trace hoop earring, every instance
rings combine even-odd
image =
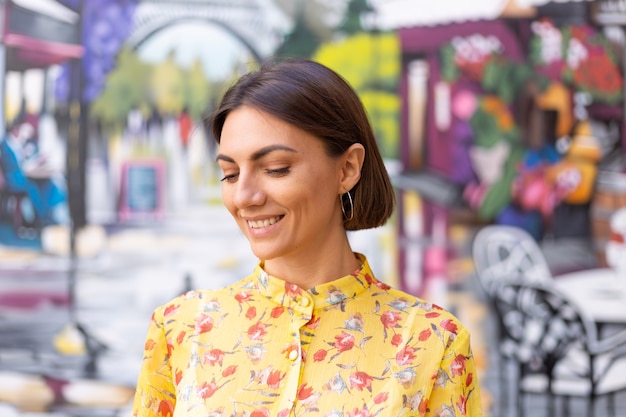
[[[352,198],[350,192],[346,192],[345,194],[348,195],[348,199],[350,207],[349,212],[350,214],[348,218],[348,216],[345,209],[344,204],[343,194],[340,195],[340,199],[342,212],[345,220],[349,221],[353,219],[354,213],[354,207]]]

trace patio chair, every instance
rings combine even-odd
[[[485,293],[488,304],[497,321],[496,338],[498,342],[498,349],[499,377],[501,381],[499,385],[500,399],[500,404],[506,404],[508,399],[507,392],[507,383],[512,382],[516,387],[516,393],[520,384],[519,377],[510,382],[505,378],[510,375],[505,368],[511,361],[519,365],[516,357],[515,344],[507,336],[505,325],[502,321],[502,313],[495,302],[495,291],[503,281],[521,279],[536,282],[552,279],[548,265],[539,247],[533,237],[522,229],[511,226],[499,225],[491,225],[481,228],[473,238],[472,247],[472,255],[478,281]]]
[[[479,281],[484,290],[488,293],[492,292],[492,286],[504,278],[511,279],[523,276],[525,280],[534,282],[548,280],[552,278],[550,269],[541,249],[533,237],[523,229],[512,226],[500,225],[491,225],[481,228],[475,236],[472,243],[472,254],[475,267],[478,274]]]
[[[495,303],[502,316],[503,328],[509,341],[516,345],[516,358],[520,366],[520,381],[517,404],[518,412],[521,416],[524,410],[523,397],[524,393],[549,394],[549,416],[555,416],[555,397],[565,397],[562,416],[569,416],[569,397],[587,398],[587,416],[594,417],[597,397],[604,396],[608,397],[607,415],[615,417],[614,393],[626,390],[626,352],[623,348],[626,343],[626,329],[604,338],[599,337],[595,323],[585,315],[584,306],[575,305],[549,284],[522,281],[516,282],[504,282],[494,290]]]

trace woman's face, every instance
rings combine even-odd
[[[282,257],[295,258],[315,255],[322,248],[332,247],[345,231],[338,197],[342,192],[342,158],[332,158],[326,153],[323,142],[316,137],[266,113],[250,107],[244,106],[229,113],[222,129],[218,162],[223,172],[222,193],[224,203],[249,241],[254,254],[260,259],[269,260]]]

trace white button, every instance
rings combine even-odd
[[[298,354],[299,356],[298,350],[293,350],[291,351],[290,351],[288,356],[291,361],[295,361],[298,357]]]
[[[302,297],[300,301],[300,305],[304,307],[305,307],[309,306],[310,302],[310,299],[306,297]]]

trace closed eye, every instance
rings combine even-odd
[[[273,176],[282,176],[287,174],[290,172],[290,168],[289,167],[285,167],[283,168],[272,169],[268,169],[267,168],[266,173]]]
[[[230,175],[226,175],[219,181],[224,182],[234,182],[236,179],[238,175],[239,174],[228,174]]]

